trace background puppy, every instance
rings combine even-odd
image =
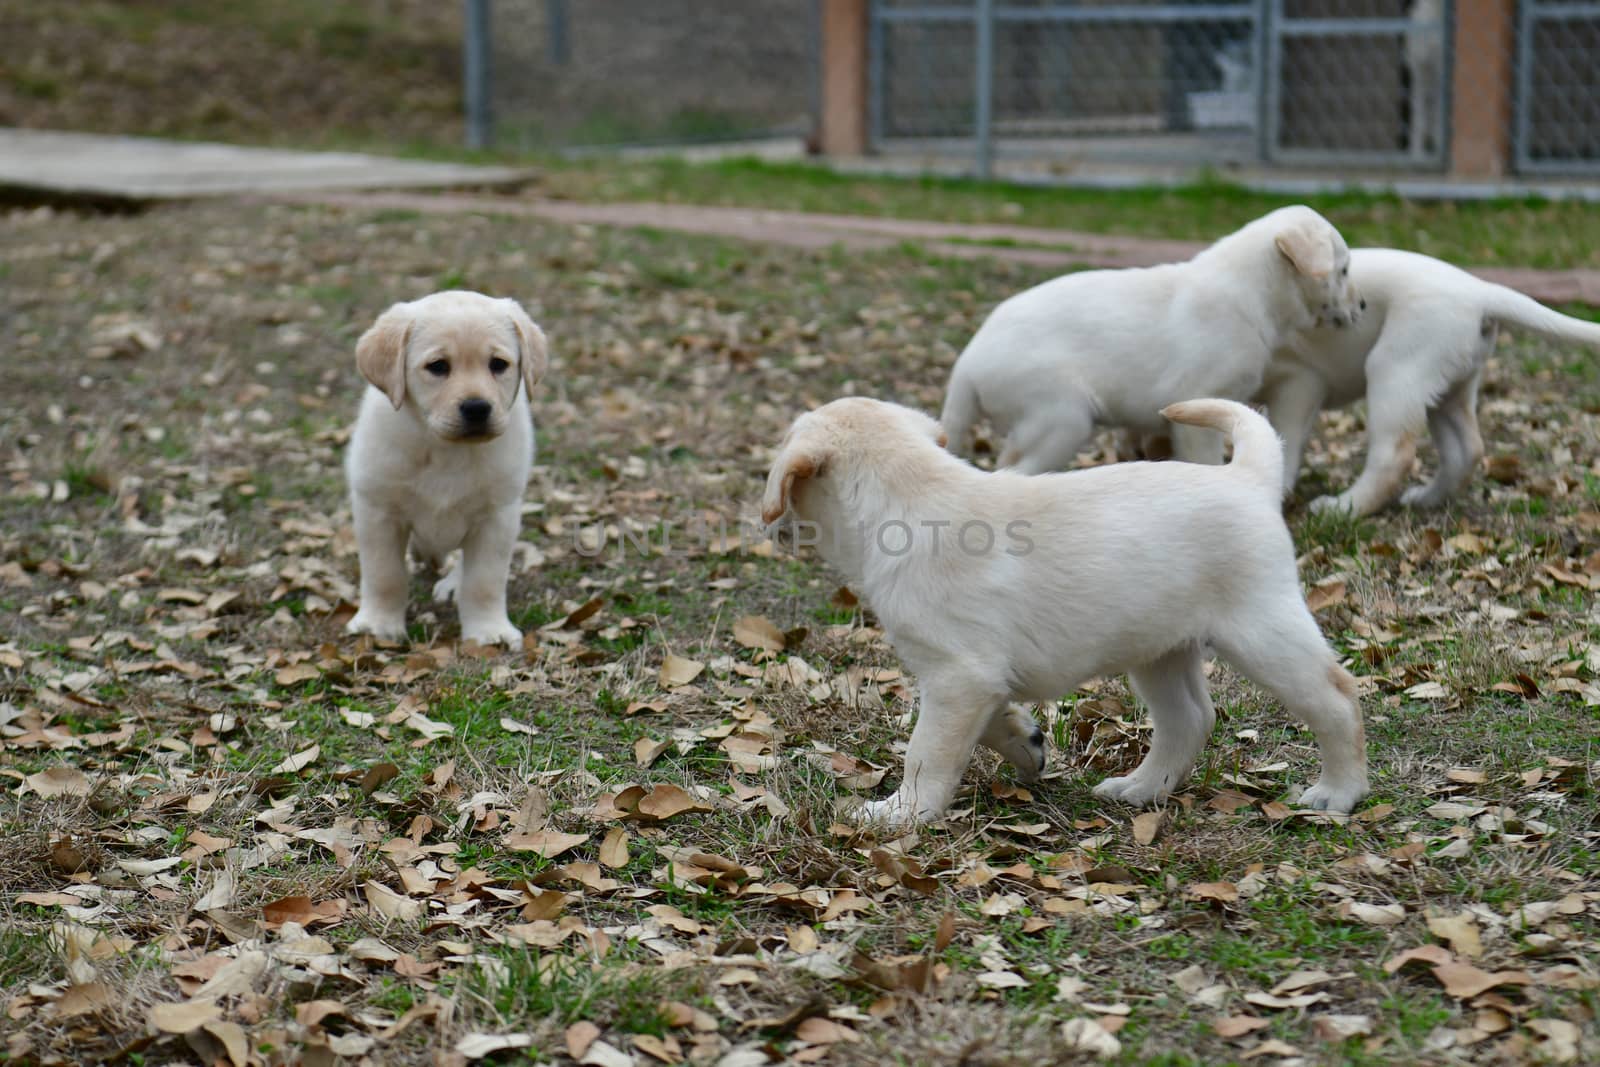
[[[408,540],[416,557],[437,565],[455,548],[463,549],[462,561],[434,585],[434,598],[458,600],[463,638],[479,642],[515,644],[522,634],[507,618],[505,592],[511,556],[520,531],[520,505],[533,457],[534,435],[528,395],[547,368],[546,338],[516,301],[452,290],[390,307],[357,342],[356,365],[369,383],[345,461],[360,560],[360,608],[345,629],[389,639],[403,639],[409,578],[405,557]]]
[[[1354,683],[1323,639],[1299,591],[1294,549],[1279,510],[1282,450],[1267,421],[1236,402],[1199,399],[1167,408],[1169,419],[1232,434],[1235,458],[1226,468],[1178,463],[1131,463],[1036,477],[974,469],[940,448],[935,420],[897,405],[851,397],[802,415],[792,426],[769,473],[763,504],[763,521],[815,534],[818,549],[870,603],[897,652],[920,682],[920,711],[908,748],[903,784],[892,798],[866,806],[865,816],[898,824],[936,817],[948,806],[977,743],[989,745],[1030,776],[1043,767],[1043,737],[1030,715],[1007,708],[1010,700],[1054,700],[1089,677],[1125,671],[1155,720],[1151,749],[1133,773],[1101,782],[1095,793],[1137,805],[1159,802],[1183,783],[1215,720],[1201,665],[1206,643],[1312,727],[1323,756],[1324,774],[1301,798],[1307,807],[1347,811],[1367,792],[1365,745]]]
[[[991,314],[955,363],[941,420],[953,449],[962,452],[976,419],[986,414],[1006,440],[998,464],[1030,474],[1067,469],[1098,423],[1152,433],[1168,430],[1156,413],[1164,405],[1197,397],[1250,398],[1257,390],[1272,350],[1315,321],[1344,325],[1359,317],[1359,299],[1348,278],[1348,249],[1335,228],[1309,207],[1297,206],[1276,210],[1226,237],[1187,262],[1140,269],[1088,271],[1060,277],[1008,299]],[[1174,449],[1179,458],[1220,463],[1222,453],[1219,435],[1190,426],[1174,430]]]
[[[1438,506],[1461,486],[1484,453],[1476,416],[1477,388],[1501,326],[1526,329],[1553,339],[1600,346],[1600,326],[1562,315],[1511,289],[1482,280],[1437,259],[1407,251],[1362,248],[1351,252],[1351,263],[1371,308],[1361,320],[1345,329],[1313,328],[1299,333],[1272,355],[1259,397],[1285,443],[1284,492],[1293,490],[1304,448],[1321,409],[1367,399],[1368,454],[1363,472],[1346,492],[1312,501],[1312,510],[1345,510],[1360,516],[1378,510],[1399,495],[1405,504]],[[1402,491],[1425,423],[1439,452],[1439,468],[1430,483]]]

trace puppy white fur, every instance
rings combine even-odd
[[[481,643],[517,644],[522,636],[506,615],[506,587],[511,556],[520,531],[520,506],[534,454],[534,433],[528,394],[547,369],[546,338],[517,302],[465,291],[448,291],[391,306],[359,340],[356,353],[358,368],[368,383],[345,462],[360,560],[360,607],[346,631],[403,640],[409,580],[405,550],[438,568],[448,553],[461,548],[462,561],[435,584],[436,600],[457,599],[463,638]]]
[[[954,451],[964,451],[974,422],[986,415],[1006,440],[998,464],[1031,474],[1068,468],[1097,425],[1124,427],[1145,434],[1167,430],[1156,414],[1165,405],[1198,397],[1247,399],[1257,393],[1271,352],[1317,320],[1343,326],[1360,317],[1359,298],[1348,277],[1348,249],[1335,228],[1309,207],[1295,206],[1276,210],[1220,240],[1187,262],[1136,269],[1088,271],[1059,277],[1005,300],[985,321],[954,365],[941,421]],[[1174,449],[1179,458],[1216,463],[1222,459],[1220,436],[1186,425],[1174,431]]]
[[[762,518],[781,532],[813,532],[818,551],[865,595],[898,653],[920,682],[920,708],[898,793],[866,807],[866,818],[900,824],[935,818],[948,806],[977,743],[992,747],[1029,776],[1044,766],[1043,737],[1030,715],[1007,707],[1009,701],[1055,700],[1091,676],[1125,672],[1151,711],[1155,729],[1149,754],[1132,774],[1103,781],[1095,793],[1136,805],[1158,803],[1184,782],[1215,720],[1201,665],[1207,644],[1311,726],[1323,755],[1324,774],[1301,798],[1306,807],[1347,812],[1367,791],[1365,744],[1354,682],[1325,642],[1302,597],[1291,539],[1280,514],[1281,446],[1265,419],[1235,402],[1206,399],[1172,405],[1165,413],[1176,423],[1226,432],[1234,439],[1234,459],[1224,467],[1174,463],[1130,463],[1035,477],[977,470],[942,449],[936,421],[898,405],[851,397],[797,418],[781,447],[766,484]]]
[[[1319,411],[1367,398],[1368,454],[1363,472],[1346,492],[1312,501],[1312,510],[1344,510],[1361,516],[1380,509],[1399,496],[1406,505],[1439,506],[1467,480],[1484,453],[1475,410],[1479,383],[1501,326],[1528,330],[1556,340],[1600,346],[1600,326],[1565,316],[1511,289],[1482,280],[1437,259],[1405,251],[1362,247],[1351,252],[1352,269],[1371,307],[1360,321],[1344,329],[1314,328],[1299,333],[1273,354],[1259,397],[1285,443],[1284,492],[1291,491]],[[1439,451],[1439,468],[1429,483],[1403,490],[1425,425]]]

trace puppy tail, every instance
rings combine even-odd
[[[1486,291],[1485,317],[1498,323],[1537,333],[1555,341],[1574,342],[1600,347],[1600,325],[1562,314],[1517,291],[1490,283],[1483,283]]]
[[[958,367],[952,375],[940,420],[945,439],[945,446],[954,454],[965,455],[970,446],[971,431],[980,414],[980,407],[976,389]]]
[[[1168,405],[1160,413],[1173,422],[1218,430],[1226,435],[1233,444],[1233,456],[1228,468],[1237,470],[1260,484],[1276,500],[1281,492],[1284,460],[1281,440],[1265,418],[1244,404],[1222,399],[1197,399]]]

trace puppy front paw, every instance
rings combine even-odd
[[[382,640],[395,641],[404,641],[406,637],[404,613],[398,614],[362,609],[345,625],[345,632],[352,635],[368,634]]]
[[[1308,511],[1314,514],[1333,513],[1349,513],[1353,511],[1353,506],[1345,494],[1338,495],[1327,495],[1316,498],[1308,505]]]
[[[1335,783],[1323,778],[1305,791],[1299,801],[1300,808],[1349,814],[1368,791],[1366,782]]]
[[[916,802],[900,792],[883,800],[864,802],[847,816],[855,824],[885,832],[910,831],[921,823],[935,820],[942,813],[938,811],[919,811]]]
[[[1163,802],[1171,795],[1172,783],[1158,781],[1154,776],[1142,776],[1136,772],[1130,775],[1106,779],[1092,789],[1095,796],[1137,807],[1149,807]]]
[[[476,642],[481,645],[504,645],[515,649],[522,642],[522,632],[505,618],[490,622],[463,622],[462,635],[464,640]]]

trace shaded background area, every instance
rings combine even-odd
[[[702,0],[608,0],[603,4],[576,0],[498,0],[492,6],[492,104],[497,142],[508,147],[529,147],[723,140],[780,133],[806,135],[815,103],[819,23],[817,0],[742,0],[738,3],[707,3]]]
[[[462,141],[461,4],[431,0],[191,0],[0,0],[0,125],[267,143],[328,145],[433,143],[456,146]]]
[[[463,6],[458,0],[0,0],[0,125],[281,144],[459,150],[464,142]],[[805,134],[809,128],[816,82],[817,12],[816,0],[746,0],[738,4],[709,4],[686,0],[608,0],[604,3],[499,0],[491,5],[496,145],[515,150],[598,144],[715,140],[771,133]]]

